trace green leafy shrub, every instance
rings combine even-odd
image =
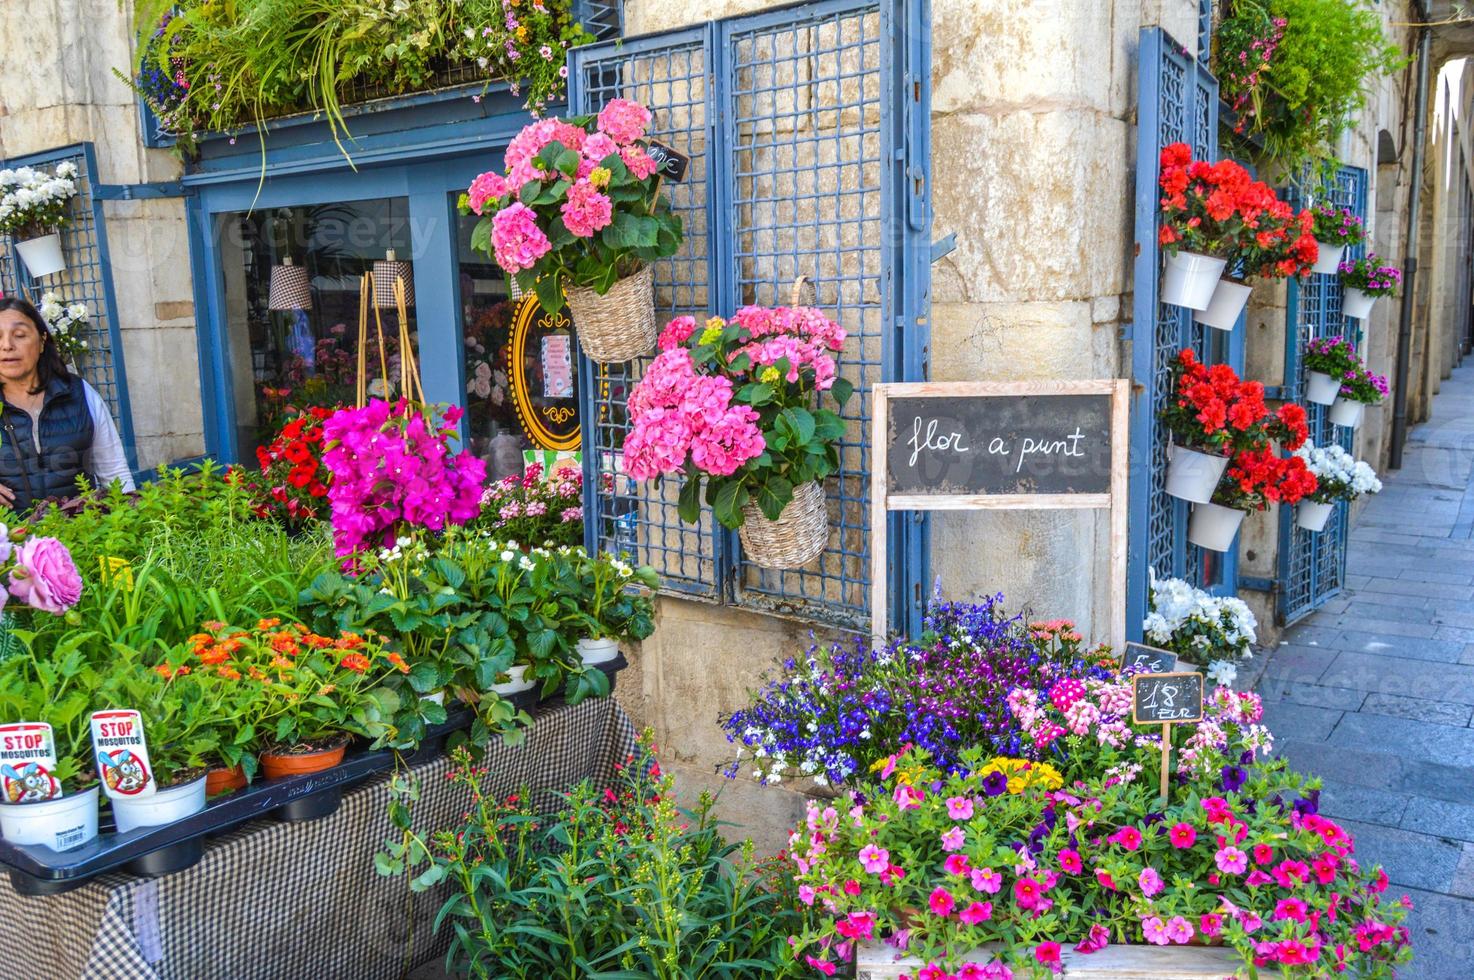
[[[1223,97],[1238,117],[1232,133],[1244,141],[1246,150],[1253,154],[1252,140],[1263,140],[1262,156],[1286,173],[1295,173],[1303,164],[1327,160],[1336,141],[1366,104],[1366,94],[1373,75],[1398,71],[1407,61],[1382,32],[1380,9],[1367,0],[1231,0],[1215,32],[1213,66]]]

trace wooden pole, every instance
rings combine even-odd
[[[1160,796],[1160,805],[1165,806],[1168,801],[1169,768],[1171,749],[1171,723],[1163,723],[1162,728],[1162,750]]]

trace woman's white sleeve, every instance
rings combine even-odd
[[[136,489],[125,451],[107,403],[91,385],[84,382],[87,403],[94,430],[93,442],[85,460],[87,473],[96,479],[99,486],[106,489],[116,478],[125,492],[132,492]]]

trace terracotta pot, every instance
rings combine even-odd
[[[230,768],[220,767],[213,768],[206,774],[206,797],[211,797],[245,788],[247,781],[244,771],[240,764]]]
[[[261,755],[262,770],[267,779],[280,779],[318,772],[334,767],[342,762],[346,748],[346,742],[335,747],[301,753],[290,753],[266,752]]]

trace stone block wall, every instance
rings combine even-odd
[[[15,157],[83,141],[94,142],[97,159],[96,183],[121,184],[176,179],[181,165],[169,152],[143,147],[133,91],[112,72],[115,67],[126,72],[131,62],[132,4],[109,0],[37,0],[33,2],[0,4],[0,38],[34,37],[36,25],[52,25],[57,42],[23,46],[23,56],[0,59],[0,157]],[[193,296],[183,202],[179,199],[104,202],[104,212],[140,465],[146,468],[203,452],[203,418],[199,389]]]

